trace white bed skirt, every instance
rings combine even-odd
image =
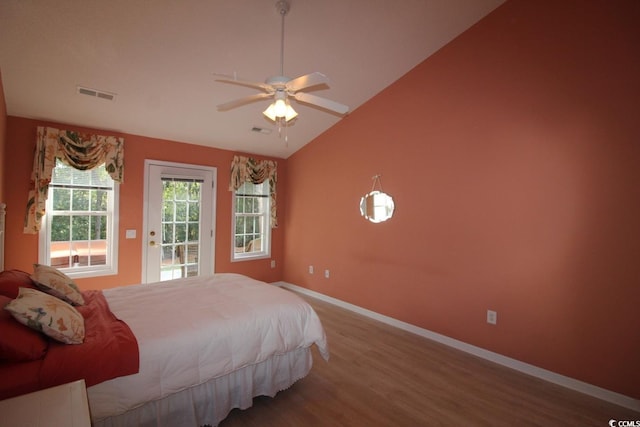
[[[308,346],[282,355],[276,355],[263,362],[245,367],[222,377],[215,378],[205,383],[191,387],[158,400],[150,402],[119,415],[92,421],[93,427],[143,427],[147,426],[162,427],[196,427],[206,425],[216,426],[235,408],[246,409],[252,406],[252,399],[257,396],[275,396],[278,392],[286,389],[307,375],[313,364],[311,350]],[[89,403],[91,407],[91,386],[88,390]]]

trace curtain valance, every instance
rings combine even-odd
[[[268,179],[269,185],[269,190],[271,205],[270,218],[271,216],[271,227],[276,229],[277,225],[276,192],[277,174],[277,162],[268,160],[259,161],[251,158],[236,155],[232,161],[231,170],[231,178],[229,188],[230,191],[234,191],[241,187],[243,183],[250,182],[257,184],[262,183]]]
[[[94,169],[105,162],[105,168],[114,181],[122,183],[124,171],[124,140],[120,137],[87,134],[47,127],[37,127],[37,136],[31,180],[24,226],[24,232],[34,234],[40,230],[41,219],[44,215],[49,185],[57,158],[77,169],[84,170]]]

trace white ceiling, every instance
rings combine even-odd
[[[224,112],[217,111],[216,105],[257,92],[251,88],[216,82],[214,73],[236,74],[240,79],[260,82],[279,73],[281,22],[274,0],[0,0],[0,64],[8,115],[44,120],[286,158],[340,120],[338,116],[292,101],[300,116],[287,130],[287,140],[261,113],[270,102],[264,100]],[[354,110],[501,4],[502,0],[291,0],[291,9],[285,19],[284,75],[296,77],[316,70],[330,77],[330,87],[313,93],[348,105]],[[114,102],[77,94],[77,85],[117,94]],[[255,126],[274,130],[270,135],[250,131]]]

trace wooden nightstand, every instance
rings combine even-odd
[[[0,426],[7,427],[19,426],[32,427],[91,427],[86,389],[84,379],[73,382],[23,395],[0,401]]]

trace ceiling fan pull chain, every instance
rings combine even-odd
[[[284,132],[285,134],[285,138],[284,136],[285,143],[285,147],[288,148],[288,128],[286,120],[284,126],[285,128]]]

